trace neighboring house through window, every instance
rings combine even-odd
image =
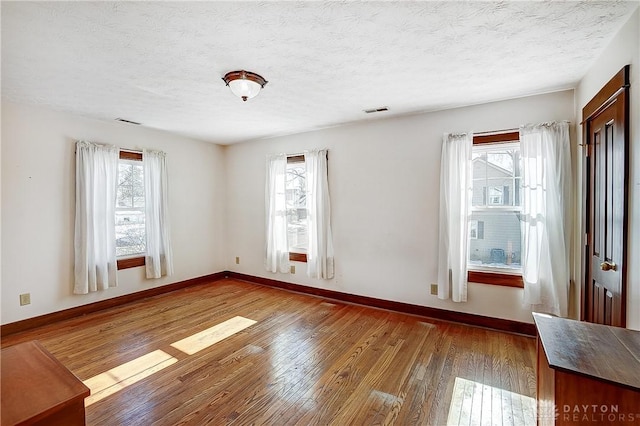
[[[469,218],[469,234],[468,261],[469,281],[522,286],[521,272],[522,232],[520,223],[522,171],[519,136],[518,132],[500,134],[474,136],[472,155],[473,162],[472,173],[472,197],[471,214]],[[501,279],[496,279],[498,275],[502,275]]]
[[[558,315],[566,315],[569,278],[570,225],[569,218],[571,170],[569,122],[549,122],[536,125],[520,126],[519,131],[474,135],[470,133],[447,133],[443,135],[441,170],[438,293],[440,299],[451,299],[455,302],[467,302],[467,282],[492,284],[524,288],[524,301],[533,307]]]

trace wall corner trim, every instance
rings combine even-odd
[[[167,293],[192,286],[215,282],[228,278],[323,298],[375,308],[440,320],[531,336],[536,336],[535,324],[441,309],[345,293],[290,283],[228,271],[223,271],[215,273],[100,301],[6,324],[0,326],[0,335],[4,336],[29,330],[55,322],[70,319],[98,311],[122,305],[150,297]]]
[[[356,295],[285,282],[272,279],[253,276],[234,272],[226,271],[227,277],[256,284],[267,286],[324,298],[407,314],[460,323],[468,325],[531,336],[536,336],[536,329],[534,324],[499,318],[488,317],[479,315],[399,302]]]
[[[15,333],[25,331],[55,322],[73,318],[113,307],[119,306],[139,300],[196,285],[214,282],[226,278],[227,272],[223,271],[157,287],[133,293],[99,301],[67,309],[2,325],[0,327],[0,335],[4,336]]]

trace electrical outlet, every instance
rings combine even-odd
[[[438,285],[436,284],[431,284],[430,291],[431,295],[437,295],[438,293]]]
[[[20,294],[20,306],[29,305],[31,302],[30,297],[30,293],[26,293],[24,294]]]
[[[295,274],[295,265],[291,265],[290,268],[290,270],[291,274]]]
[[[235,258],[235,262],[236,264],[240,264],[240,260],[239,256],[236,256]]]

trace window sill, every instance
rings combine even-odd
[[[290,252],[289,255],[289,259],[290,261],[305,262],[306,264],[307,260],[307,256],[306,253],[296,253]]]
[[[136,267],[145,266],[145,256],[138,256],[140,257],[125,258],[117,260],[117,269],[119,270],[132,268]]]
[[[468,282],[480,283],[494,285],[511,287],[520,288],[524,288],[523,280],[521,275],[499,273],[470,270],[468,273]]]

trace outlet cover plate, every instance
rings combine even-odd
[[[431,296],[432,295],[437,295],[438,293],[438,285],[436,284],[431,284],[430,289]]]
[[[22,306],[29,305],[31,302],[30,297],[30,293],[26,293],[24,294],[20,294],[20,306]]]

